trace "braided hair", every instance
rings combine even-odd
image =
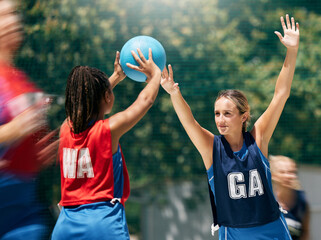
[[[75,66],[71,71],[69,75],[67,80],[67,84],[65,94],[65,107],[68,123],[72,122],[71,123],[71,130],[77,134],[82,132],[87,129],[92,122],[97,120],[99,112],[101,101],[106,91],[111,92],[110,84],[107,75],[98,69],[86,66]]]

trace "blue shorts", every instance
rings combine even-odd
[[[275,221],[264,225],[254,227],[246,228],[233,228],[221,226],[219,230],[219,240],[290,240],[292,239],[289,232],[283,215]]]
[[[72,208],[65,208],[63,207],[61,211],[52,234],[52,240],[75,240],[73,239],[81,240],[85,239],[96,240],[129,240],[129,234],[127,226],[124,208],[122,204],[118,202],[114,205],[109,202],[99,202],[97,203],[87,204]]]
[[[41,240],[46,238],[49,233],[49,228],[47,220],[44,214],[45,208],[37,201],[36,186],[34,179],[28,178],[21,178],[13,174],[2,171],[0,171],[0,240],[17,240],[24,239]]]
[[[23,226],[17,227],[8,232],[1,237],[0,236],[0,240],[24,240],[28,239],[33,240],[43,240],[48,239],[48,233],[50,233],[48,228],[45,224],[41,223],[35,223],[31,224],[27,224]]]

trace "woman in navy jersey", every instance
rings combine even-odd
[[[219,239],[255,240],[272,239],[291,239],[286,223],[272,192],[271,175],[267,158],[268,154],[268,145],[290,93],[299,44],[299,24],[295,23],[294,19],[286,15],[286,21],[281,16],[281,24],[285,35],[275,31],[281,42],[288,49],[282,69],[276,82],[274,96],[266,111],[258,118],[251,131],[247,131],[247,123],[250,119],[250,108],[244,94],[238,90],[225,90],[220,92],[215,102],[215,122],[220,135],[216,136],[200,126],[194,117],[189,106],[185,101],[179,89],[178,84],[174,82],[172,68],[169,64],[169,73],[164,69],[161,85],[170,95],[175,110],[186,132],[201,155],[207,171],[212,197],[213,212],[215,225],[215,229],[219,227]]]
[[[67,118],[61,127],[59,153],[61,172],[61,200],[59,204],[62,208],[52,235],[53,240],[89,239],[106,240],[124,240],[129,238],[124,208],[124,204],[129,195],[129,179],[125,162],[119,142],[121,136],[131,129],[146,113],[153,103],[158,93],[161,77],[161,72],[152,59],[152,53],[150,48],[147,60],[138,48],[139,57],[132,51],[135,60],[139,63],[139,67],[128,64],[131,68],[144,73],[147,77],[147,84],[133,104],[123,111],[104,119],[105,114],[111,113],[114,102],[113,89],[125,76],[119,63],[119,52],[117,52],[114,67],[114,73],[109,79],[105,73],[97,69],[86,66],[78,66],[72,69],[67,81],[65,106]]]
[[[279,155],[269,156],[269,161],[271,166],[272,180],[274,193],[278,202],[282,208],[288,211],[284,215],[286,221],[291,235],[293,240],[306,240],[310,239],[309,230],[310,215],[309,210],[309,205],[304,192],[301,187],[298,177],[297,172],[297,168],[296,164],[294,160],[288,157]]]

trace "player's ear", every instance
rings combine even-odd
[[[243,123],[247,121],[248,117],[248,112],[244,112],[246,113],[243,113],[242,117],[242,121]]]
[[[110,91],[105,91],[104,95],[104,99],[106,103],[110,103],[112,100],[112,92]]]

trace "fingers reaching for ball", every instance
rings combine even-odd
[[[132,38],[125,43],[121,50],[120,55],[120,63],[124,72],[125,72],[126,76],[135,81],[140,82],[145,82],[147,77],[148,77],[145,73],[143,64],[148,64],[151,59],[158,66],[160,70],[163,70],[166,64],[166,53],[164,48],[160,42],[154,38],[147,36],[142,35],[138,36]]]
[[[147,60],[140,49],[138,48],[137,50],[138,56],[135,51],[131,51],[132,55],[137,63],[140,64],[137,66],[130,63],[126,63],[127,66],[132,69],[143,73],[147,76],[147,79],[152,77],[156,72],[160,72],[160,70],[158,66],[154,63],[152,56],[152,51],[150,47],[149,50],[149,57]]]

